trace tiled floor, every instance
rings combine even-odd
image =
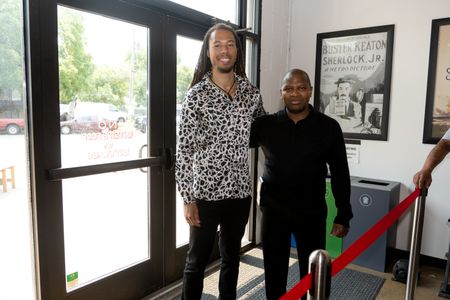
[[[444,275],[444,270],[435,267],[425,266],[421,266],[420,271],[420,278],[416,287],[414,296],[416,300],[423,300],[446,299],[438,296]],[[406,285],[400,282],[392,280],[393,276],[392,273],[384,273],[375,271],[355,265],[351,265],[350,268],[360,271],[376,275],[385,278],[385,281],[376,299],[377,300],[390,300],[405,299],[405,291]]]

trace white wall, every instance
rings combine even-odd
[[[418,0],[384,0],[372,1],[350,0],[321,0],[309,1],[295,0],[289,1],[263,0],[262,27],[261,86],[266,109],[272,113],[280,107],[279,94],[279,83],[285,71],[294,67],[305,69],[314,80],[316,35],[319,33],[391,24],[395,24],[388,141],[374,141],[362,140],[360,150],[360,164],[350,164],[351,175],[396,181],[402,184],[400,199],[404,199],[414,188],[412,184],[412,176],[421,166],[432,145],[422,144],[431,26],[432,19],[450,17],[450,0],[435,0],[430,3]],[[450,232],[447,221],[450,217],[450,192],[446,186],[450,181],[450,157],[447,157],[435,171],[433,175],[434,180],[427,199],[422,247],[422,254],[443,259],[448,248]],[[399,221],[396,248],[404,250],[409,250],[410,213]]]

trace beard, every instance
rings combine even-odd
[[[234,66],[227,68],[223,68],[219,67],[218,66],[217,71],[223,74],[226,74],[232,72],[234,70]]]

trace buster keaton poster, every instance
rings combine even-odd
[[[368,28],[321,34],[318,35],[316,64],[315,99],[315,107],[327,115],[337,120],[346,138],[387,140],[387,125],[389,104],[393,25],[387,26]]]

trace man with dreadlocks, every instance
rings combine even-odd
[[[257,117],[264,114],[260,92],[246,78],[240,42],[235,31],[228,25],[220,23],[210,28],[205,35],[201,51],[190,88],[183,103],[179,131],[179,140],[177,152],[176,179],[180,193],[183,199],[185,219],[190,226],[190,238],[184,273],[182,299],[200,299],[202,295],[204,272],[212,251],[218,226],[220,225],[219,246],[221,258],[221,265],[219,283],[219,299],[235,299],[239,265],[239,251],[248,218],[251,201],[251,189],[248,160],[249,139],[251,123]]]

